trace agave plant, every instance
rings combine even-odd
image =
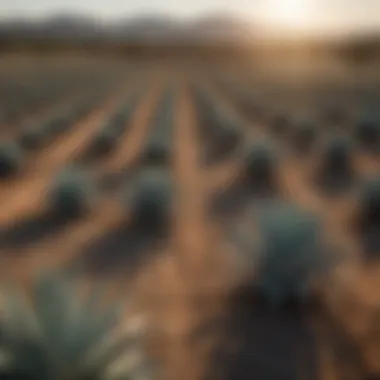
[[[282,135],[288,132],[289,128],[290,128],[291,122],[289,116],[285,114],[279,114],[274,117],[274,118],[272,122],[272,129],[275,134]]]
[[[355,136],[360,145],[367,148],[380,148],[380,118],[375,114],[367,114],[363,115],[357,123],[355,131]]]
[[[302,153],[309,152],[316,138],[316,129],[313,123],[309,122],[303,122],[297,125],[293,133],[293,145],[297,152]]]
[[[104,289],[100,286],[94,287],[86,297],[77,296],[76,280],[67,274],[50,272],[38,275],[27,294],[13,286],[3,286],[2,293],[3,299],[0,323],[0,375],[1,379],[36,380],[116,380],[148,378],[148,363],[144,358],[140,343],[143,331],[142,318],[136,319],[125,325],[121,319],[125,310],[123,303],[108,304],[105,311],[100,308]]]
[[[168,88],[162,97],[157,110],[154,116],[152,124],[152,133],[147,143],[143,156],[143,161],[147,163],[164,164],[169,160],[172,154],[173,120],[175,97],[175,89]]]
[[[132,219],[137,226],[148,227],[159,227],[167,223],[171,213],[173,189],[169,174],[165,170],[159,169],[147,169],[142,172],[137,180],[136,185],[132,193],[128,198],[128,202],[131,206],[132,210]]]
[[[351,180],[354,174],[354,171],[352,161],[352,144],[347,138],[339,136],[335,136],[328,141],[324,148],[320,170],[318,173],[320,181],[324,184],[344,184]]]
[[[258,278],[257,287],[261,294],[274,306],[280,305],[291,299],[302,301],[306,299],[311,295],[312,287],[312,280],[332,267],[336,257],[330,254],[322,243],[319,219],[314,215],[293,204],[275,204],[272,208],[266,209],[258,218],[258,227],[260,238],[260,242],[254,245],[240,242],[240,247],[255,248],[257,252],[252,252],[252,256],[257,264]]]
[[[21,147],[15,142],[2,142],[0,146],[0,175],[2,178],[11,176],[17,173],[17,171],[21,168],[23,161],[23,151]]]
[[[69,218],[79,217],[88,212],[96,199],[97,191],[95,184],[89,174],[75,169],[68,169],[59,174],[55,180],[48,194],[47,202],[49,211],[51,211],[53,215],[60,217]]]
[[[111,118],[112,129],[119,133],[123,133],[130,122],[132,116],[139,102],[141,97],[142,97],[143,91],[139,90],[130,97],[116,112]]]
[[[344,112],[341,106],[338,104],[331,103],[324,108],[322,112],[323,117],[323,121],[330,124],[336,124],[334,125],[341,124],[344,120]]]
[[[35,150],[41,147],[45,141],[46,137],[46,131],[44,127],[45,126],[38,125],[40,126],[30,126],[23,132],[21,134],[18,139],[19,142],[22,147],[23,148],[27,150]]]
[[[258,188],[270,189],[274,190],[276,179],[276,171],[277,159],[275,151],[268,141],[262,140],[254,143],[246,149],[246,152],[244,158],[244,169],[245,175],[249,183]]]
[[[90,151],[91,155],[96,156],[101,156],[109,153],[115,148],[117,141],[117,134],[113,131],[104,127],[102,130],[95,135],[90,146]]]
[[[361,231],[365,233],[370,233],[373,231],[377,236],[380,228],[380,178],[374,178],[365,184],[364,188],[360,196],[359,203],[360,207],[358,224]]]
[[[209,142],[208,153],[216,159],[223,157],[233,151],[241,141],[242,137],[240,122],[237,119],[232,113],[225,110],[208,91],[200,86],[196,86],[194,89],[194,95],[196,102],[200,120],[201,128],[200,132],[205,141]]]
[[[169,141],[163,136],[158,136],[155,140],[151,139],[147,145],[144,150],[143,161],[145,164],[152,165],[150,164],[159,165],[163,165],[168,163],[170,159],[171,145]]]

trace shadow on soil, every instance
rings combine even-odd
[[[0,249],[10,249],[15,250],[27,247],[33,244],[50,237],[64,229],[69,224],[69,220],[52,215],[53,214],[43,213],[29,218],[14,222],[10,225],[5,227],[0,230]]]
[[[122,226],[109,232],[94,241],[91,242],[81,255],[86,270],[91,274],[98,275],[115,273],[123,270],[133,271],[137,269],[151,258],[154,251],[164,246],[167,242],[169,234],[168,228],[163,227],[158,229],[148,229],[143,227],[133,226]]]
[[[267,380],[291,380],[302,379],[315,380],[319,378],[316,351],[316,346],[312,332],[307,323],[303,311],[294,305],[290,305],[281,311],[270,307],[260,300],[253,296],[249,298],[245,295],[238,298],[231,306],[223,334],[223,339],[213,358],[213,367],[219,371],[218,380],[250,380],[254,379]],[[237,341],[237,347],[232,353],[226,351],[231,341]]]
[[[276,194],[275,189],[255,187],[239,179],[238,179],[227,188],[215,194],[211,203],[211,212],[212,216],[218,219],[223,219],[233,217],[238,215],[243,211],[248,209],[252,204],[256,202],[260,204],[275,198]]]

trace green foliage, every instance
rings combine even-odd
[[[320,261],[324,258],[321,247],[320,224],[315,216],[294,205],[283,204],[275,207],[265,213],[259,221],[259,229],[261,233],[262,242],[261,261],[259,279],[260,288],[264,295],[274,304],[280,304],[284,302],[290,297],[304,297],[309,295],[310,289],[310,281],[324,263]]]
[[[131,95],[125,102],[116,112],[111,118],[110,127],[115,133],[122,134],[126,129],[130,123],[137,106],[140,101],[144,91],[139,90]]]
[[[201,128],[201,135],[210,145],[208,149],[214,153],[216,157],[224,156],[234,150],[241,141],[242,137],[242,127],[239,121],[235,116],[216,101],[210,92],[200,86],[194,86],[193,93],[197,106]]]
[[[118,138],[117,134],[113,131],[104,127],[103,129],[96,134],[93,139],[90,146],[90,154],[93,156],[102,156],[110,153],[115,147],[117,143],[117,138]]]
[[[323,121],[329,124],[335,124],[335,125],[343,123],[345,116],[342,106],[336,103],[332,102],[332,103],[326,106],[322,111],[322,115]]]
[[[353,170],[352,165],[352,146],[351,141],[346,138],[342,136],[335,136],[328,140],[324,148],[322,155],[322,175],[327,176],[340,177],[340,178],[351,175]]]
[[[18,139],[21,146],[26,150],[35,150],[40,148],[44,143],[46,139],[46,131],[44,127],[45,126],[33,126],[33,125],[28,127],[24,132],[22,132]]]
[[[21,147],[15,142],[2,142],[0,145],[0,178],[6,178],[16,174],[20,170],[23,163],[23,151]]]
[[[373,226],[380,227],[380,177],[369,180],[365,185],[360,198],[361,212],[361,223],[364,228],[375,227]]]
[[[31,289],[30,299],[19,289],[9,285],[3,287],[2,291],[4,312],[0,321],[1,332],[0,348],[6,358],[0,367],[0,378],[31,380],[104,380],[137,379],[147,368],[139,346],[142,331],[141,326],[129,324],[121,325],[125,305],[119,303],[107,305],[103,311],[99,303],[104,301],[103,293],[105,289],[101,286],[93,287],[87,296],[80,297],[75,285],[77,279],[67,274],[48,272],[37,277]],[[127,364],[117,372],[115,365],[121,359]],[[135,356],[136,362],[132,362]]]
[[[308,152],[311,148],[316,139],[317,134],[317,130],[315,126],[312,122],[301,122],[300,124],[296,125],[295,129],[293,133],[293,140],[292,138],[293,145],[297,152],[304,153]]]
[[[361,116],[356,125],[355,132],[354,131],[357,142],[364,147],[371,148],[380,148],[380,117],[374,112],[370,112]]]
[[[272,130],[275,134],[280,135],[282,135],[288,132],[290,128],[291,124],[290,117],[287,115],[282,113],[277,115],[273,118],[272,125]]]
[[[69,169],[59,174],[52,185],[48,195],[47,204],[48,202],[48,209],[55,215],[59,217],[69,218],[73,218],[81,216],[89,211],[96,197],[96,186],[88,174],[79,170],[73,169]]]
[[[173,191],[172,182],[170,178],[170,174],[165,170],[156,168],[158,169],[147,169],[142,172],[137,180],[136,185],[130,198],[128,199],[132,208],[132,218],[136,225],[144,227],[159,227],[167,223],[171,213]]]
[[[252,185],[269,189],[275,187],[276,177],[277,156],[274,148],[267,140],[259,140],[247,147],[244,158],[244,168],[245,174],[248,180]]]
[[[160,101],[152,121],[152,131],[143,153],[143,161],[147,163],[163,164],[168,162],[172,155],[173,139],[174,110],[176,90],[169,88],[163,95]]]

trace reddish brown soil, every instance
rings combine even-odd
[[[265,372],[260,366],[261,355],[253,359],[255,353],[263,351],[262,357],[274,362],[268,366],[284,366],[283,375],[301,379],[342,380],[342,371],[350,371],[360,380],[355,364],[343,366],[331,346],[329,333],[318,317],[313,315],[282,318],[250,309],[251,301],[246,299],[246,304],[237,306],[230,304],[230,290],[240,285],[245,268],[241,267],[236,250],[226,234],[226,223],[247,227],[254,233],[254,219],[249,225],[243,214],[231,220],[219,218],[212,214],[209,206],[218,190],[226,190],[234,183],[241,168],[241,159],[236,155],[225,163],[209,168],[202,166],[200,159],[202,142],[197,132],[198,122],[195,106],[188,88],[188,77],[172,73],[179,90],[175,115],[175,134],[172,172],[176,187],[175,210],[169,236],[160,247],[136,248],[136,255],[144,256],[146,250],[155,252],[136,267],[121,260],[130,254],[135,240],[128,229],[129,223],[128,209],[121,207],[121,194],[115,192],[101,199],[90,215],[41,239],[17,248],[2,248],[0,263],[4,273],[22,282],[28,282],[31,275],[40,269],[70,264],[73,259],[81,258],[86,265],[104,269],[103,277],[110,278],[119,290],[134,296],[136,309],[147,312],[152,322],[153,335],[150,349],[163,363],[162,379],[199,380],[209,370],[223,379],[263,379]],[[368,372],[379,374],[380,339],[374,332],[375,305],[379,303],[379,266],[375,262],[370,268],[361,262],[363,254],[356,235],[351,233],[350,224],[357,207],[356,200],[349,195],[333,199],[318,193],[309,176],[316,166],[316,158],[301,161],[290,156],[282,160],[280,168],[281,198],[295,202],[319,214],[324,223],[327,238],[347,253],[346,266],[342,267],[320,286],[324,306],[360,348]],[[0,184],[0,201],[2,205],[0,223],[1,227],[38,215],[43,208],[46,189],[54,175],[82,151],[97,128],[115,108],[126,94],[140,85],[137,79],[133,84],[122,84],[118,93],[112,95],[104,105],[73,127],[71,131],[47,148],[30,157],[23,172],[18,179]],[[139,159],[145,139],[149,134],[150,121],[169,75],[158,71],[142,101],[136,109],[130,126],[113,153],[93,168],[98,174],[120,174],[127,167],[139,169]],[[300,326],[306,322],[315,346],[318,375],[310,375],[312,365],[307,365],[302,355],[309,350],[305,339],[288,349],[281,340],[287,341],[288,336],[282,336],[281,331],[271,334],[271,328],[282,325],[284,319],[284,329],[294,335],[305,333]],[[254,124],[238,112],[227,95],[213,88],[210,81],[210,88],[222,104],[240,117],[246,127],[243,132],[247,138],[255,139],[265,134],[265,125]],[[364,177],[380,173],[379,159],[360,154],[355,157],[355,167]],[[264,351],[270,346],[279,348],[281,355],[291,351],[287,364]],[[212,353],[221,347],[225,356],[218,360],[219,371],[212,367]],[[238,355],[244,340],[248,340],[245,354]],[[223,365],[233,361],[232,369],[225,369]],[[98,270],[92,278],[97,279],[103,272]]]

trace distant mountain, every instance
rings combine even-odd
[[[69,15],[59,15],[40,21],[33,21],[24,19],[12,20],[0,22],[0,38],[20,38],[68,40],[72,39],[88,41],[106,40],[111,41],[123,41],[127,42],[134,41],[192,41],[237,40],[244,38],[252,38],[252,27],[246,22],[227,15],[214,15],[201,18],[191,22],[185,23],[163,15],[145,15],[110,23],[105,23],[85,16]]]

